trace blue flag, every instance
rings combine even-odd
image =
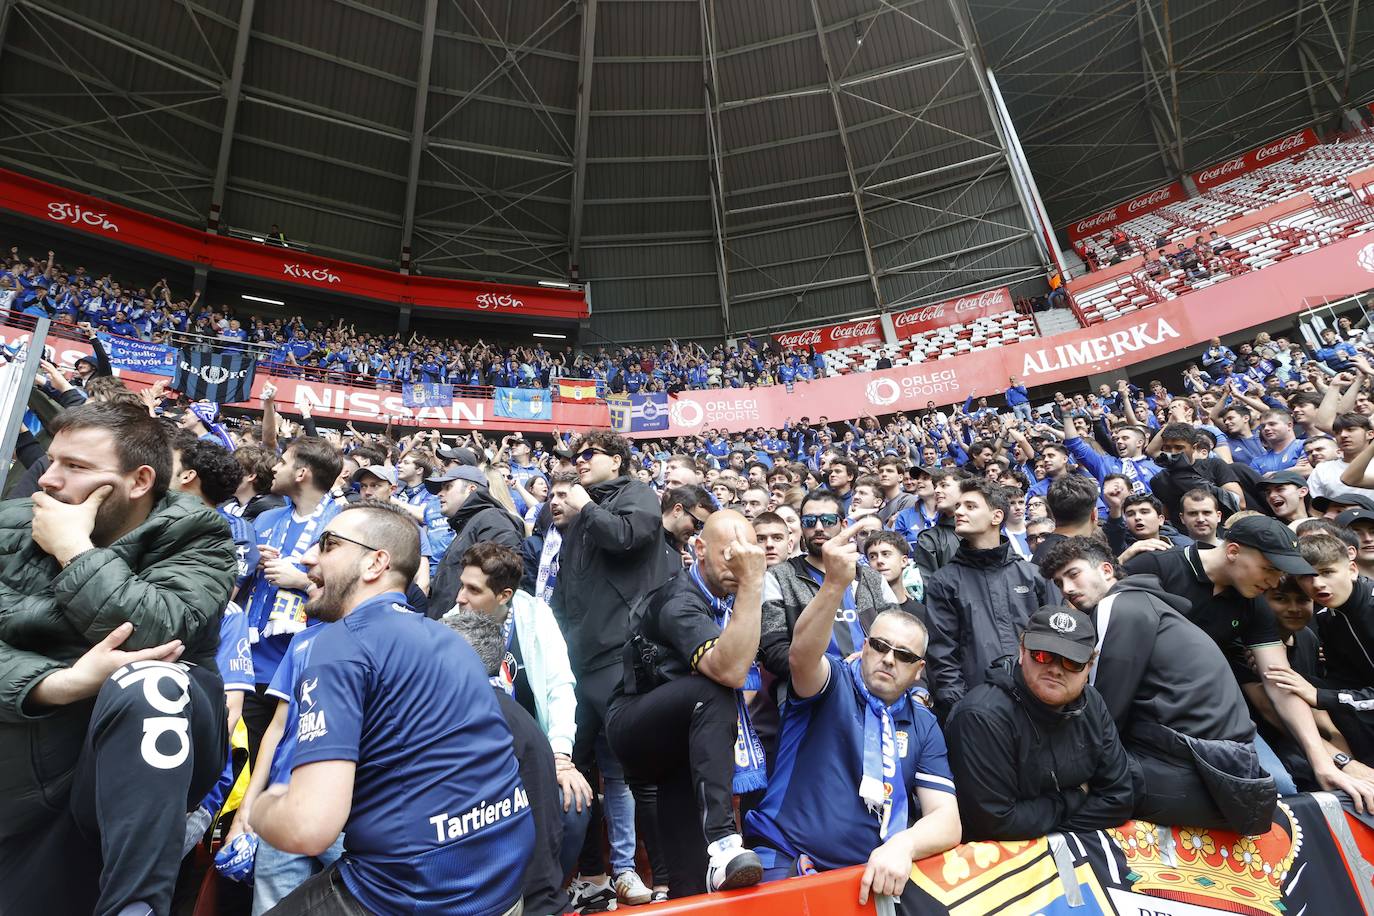
[[[241,352],[214,354],[196,352],[178,351],[177,364],[172,387],[194,401],[204,400],[222,404],[234,404],[249,400],[255,375],[256,360]]]
[[[101,333],[98,338],[105,349],[112,367],[118,369],[173,377],[177,367],[177,349],[163,345]]]
[[[664,392],[631,394],[630,432],[667,430],[669,423],[668,395]]]
[[[453,405],[453,386],[448,384],[432,383],[412,383],[403,385],[402,399],[404,406],[408,408],[443,407]]]
[[[552,420],[552,400],[549,391],[542,389],[497,387],[495,391],[495,415],[500,417],[531,420]]]

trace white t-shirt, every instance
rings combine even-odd
[[[1340,477],[1349,465],[1345,460],[1338,458],[1325,460],[1317,465],[1307,478],[1309,495],[1312,499],[1321,496],[1329,498],[1341,493],[1352,492],[1374,499],[1374,489],[1350,486],[1341,482]]]

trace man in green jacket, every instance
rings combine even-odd
[[[88,404],[65,411],[52,423],[51,463],[32,498],[0,502],[0,889],[0,913],[91,913],[131,916],[167,912],[182,849],[186,815],[220,774],[227,744],[222,686],[214,661],[219,617],[234,581],[236,559],[228,526],[213,510],[182,494],[168,493],[172,453],[164,427],[135,404]]]

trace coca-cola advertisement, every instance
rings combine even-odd
[[[1112,228],[1118,224],[1157,210],[1168,204],[1186,199],[1186,192],[1180,182],[1173,182],[1168,185],[1150,191],[1101,212],[1068,225],[1064,228],[1070,242],[1075,242]]]
[[[894,328],[897,339],[904,340],[925,332],[957,323],[967,324],[978,318],[1012,310],[1014,305],[1009,289],[1003,287],[970,294],[945,301],[907,310],[893,315]]]
[[[1211,165],[1193,174],[1193,179],[1200,190],[1205,191],[1230,181],[1271,164],[1293,157],[1318,144],[1319,140],[1314,131],[1309,128],[1276,139],[1240,155]]]
[[[813,347],[818,353],[857,345],[881,345],[884,341],[879,319],[875,316],[845,323],[785,332],[774,335],[778,345],[784,349]]]

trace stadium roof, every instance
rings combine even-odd
[[[0,164],[201,226],[218,202],[222,225],[261,232],[274,223],[318,253],[394,268],[409,247],[416,270],[435,275],[530,281],[576,277],[591,281],[593,318],[583,342],[708,338],[875,313],[1004,283],[1029,292],[1042,282],[1044,260],[1014,182],[983,62],[992,68],[1053,221],[1060,224],[1305,123],[1336,126],[1342,109],[1374,95],[1374,72],[1366,67],[1374,3],[1332,0],[924,0],[299,0],[287,4],[241,0],[0,0],[0,102],[7,114]]]

